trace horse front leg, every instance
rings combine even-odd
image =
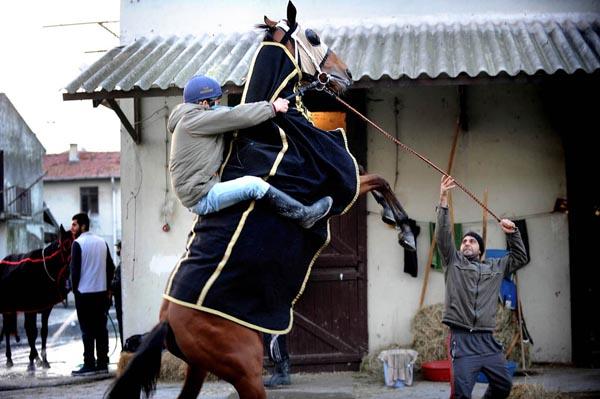
[[[10,336],[12,332],[13,328],[12,321],[12,314],[3,314],[3,326],[2,331],[0,335],[0,340],[3,336],[5,337],[6,347],[5,353],[6,357],[6,367],[9,368],[13,367],[14,364],[12,360],[12,355],[10,343]],[[16,321],[15,324],[16,326]]]
[[[46,345],[48,333],[48,324],[49,318],[52,308],[44,310],[41,314],[42,320],[41,330],[40,332],[42,344],[41,349],[41,359],[42,357],[41,366],[45,369],[49,369],[50,365],[47,359]]]
[[[407,250],[412,251],[416,251],[416,242],[412,231],[408,222],[408,215],[386,180],[380,176],[375,174],[368,174],[361,168],[362,175],[360,177],[360,193],[370,191],[374,198],[383,207],[382,219],[385,223],[396,226],[398,233],[398,238],[399,244]]]
[[[36,322],[37,316],[37,312],[29,312],[25,314],[25,328],[29,346],[30,346],[29,364],[27,370],[28,371],[35,371],[36,366],[34,362],[41,364],[37,350],[35,346],[35,340],[36,342],[38,332]]]

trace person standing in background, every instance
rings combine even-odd
[[[84,363],[82,367],[71,372],[75,376],[80,376],[103,373],[108,373],[108,332],[106,327],[107,319],[107,312],[110,305],[110,294],[109,285],[112,280],[115,267],[107,243],[100,237],[90,232],[90,221],[88,215],[84,213],[78,213],[72,217],[71,231],[76,238],[72,247],[70,268],[71,278],[71,284],[75,298],[76,309],[81,331],[84,348]],[[97,357],[93,356],[95,348]]]

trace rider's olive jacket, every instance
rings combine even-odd
[[[198,202],[219,180],[218,172],[223,160],[224,140],[224,133],[235,130],[254,126],[275,116],[274,106],[265,101],[253,103],[242,104],[232,108],[226,107],[221,107],[211,110],[197,104],[184,103],[177,106],[172,112],[169,118],[168,125],[169,132],[173,133],[170,154],[169,168],[174,191],[183,205],[189,208],[195,206]]]
[[[451,234],[451,229],[448,209],[440,206],[438,210],[436,235],[437,245],[442,256],[445,274],[446,287],[443,323],[453,327],[463,328],[475,331],[493,331],[495,327],[495,318],[500,287],[503,277],[518,269],[527,263],[527,256],[519,230],[507,235],[508,255],[501,258],[479,261],[467,259],[461,252],[456,249]]]

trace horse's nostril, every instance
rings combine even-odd
[[[349,69],[346,69],[346,73],[349,78],[352,79],[352,75]]]

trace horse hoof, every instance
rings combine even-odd
[[[41,367],[43,363],[41,359],[39,357],[35,359],[35,366],[40,367]]]
[[[27,368],[27,371],[30,372],[35,372],[36,366],[32,363],[30,363]]]
[[[398,234],[398,241],[401,246],[406,250],[412,252],[416,251],[416,244],[414,236],[408,225],[403,224]]]
[[[14,364],[12,360],[11,361],[10,359],[6,361],[6,367],[9,368],[13,367]]]
[[[47,369],[51,368],[50,364],[49,363],[49,362],[44,360],[42,363],[42,368]]]

